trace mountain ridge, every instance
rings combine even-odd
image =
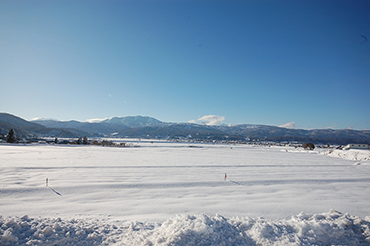
[[[46,119],[27,121],[17,116],[5,113],[0,113],[0,133],[4,135],[12,128],[15,129],[19,137],[35,136],[64,137],[74,138],[83,136],[92,137],[114,137],[147,138],[178,139],[205,140],[210,141],[215,140],[238,141],[284,141],[311,142],[329,144],[346,144],[350,142],[365,143],[370,144],[370,130],[330,129],[314,129],[310,130],[285,128],[276,126],[252,124],[242,124],[229,126],[223,125],[212,126],[193,123],[173,123],[163,122],[152,117],[146,116],[137,116],[115,117],[96,123],[82,122],[73,120],[67,121],[61,121]]]

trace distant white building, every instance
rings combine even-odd
[[[345,150],[354,149],[369,149],[369,148],[368,144],[350,144],[346,145],[343,149]]]

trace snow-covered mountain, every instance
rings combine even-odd
[[[154,118],[146,116],[129,116],[125,117],[115,117],[102,121],[101,123],[121,125],[123,126],[134,127],[138,127],[157,126],[162,126],[167,125],[170,123],[165,123],[158,120]]]
[[[98,136],[109,135],[113,133],[119,132],[126,129],[134,128],[138,128],[152,126],[163,126],[171,124],[169,123],[165,123],[158,120],[154,118],[145,116],[130,116],[126,117],[115,117],[99,122],[94,123],[74,121],[75,120],[69,121],[43,120],[36,120],[32,122],[51,128],[72,129],[76,129],[87,132],[87,136]]]
[[[145,138],[159,138],[182,139],[184,138],[198,140],[236,140],[243,141],[247,140],[288,141],[309,142],[329,144],[346,144],[352,142],[370,144],[370,130],[357,130],[341,129],[337,130],[329,129],[316,129],[312,130],[296,129],[292,129],[275,126],[247,124],[228,126],[224,125],[214,126],[190,123],[171,123],[163,122],[151,117],[143,116],[114,117],[97,123],[81,122],[78,121],[36,120],[30,122],[16,116],[10,114],[0,113],[0,134],[6,134],[12,127],[23,136],[30,134],[45,136],[60,137],[82,137],[80,136],[95,137],[111,136],[120,137]]]
[[[0,134],[4,135],[8,133],[10,129],[14,129],[18,138],[27,138],[31,136],[53,136],[70,138],[82,136],[86,135],[86,132],[73,128],[69,130],[65,129],[62,127],[51,127],[36,123],[39,121],[29,122],[17,116],[11,114],[5,113],[0,113]],[[49,120],[44,122],[50,122]]]

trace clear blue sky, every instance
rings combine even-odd
[[[366,37],[370,39],[370,1],[280,0],[241,1],[198,0],[152,0],[58,1],[54,0],[32,1],[2,0],[0,6],[0,112],[11,113],[29,120],[36,117],[84,121],[88,119],[138,115],[149,116],[168,122],[181,122],[196,121],[205,115],[217,115],[226,124],[238,124],[242,123],[280,125],[291,122],[297,128],[339,128],[370,129],[370,40],[366,42]]]

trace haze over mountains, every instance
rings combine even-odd
[[[92,137],[114,137],[145,138],[175,139],[214,140],[261,141],[259,140],[274,141],[288,141],[309,142],[328,144],[346,144],[350,142],[362,143],[366,143],[370,144],[370,130],[361,130],[341,129],[337,130],[329,129],[316,129],[312,130],[292,129],[274,126],[263,125],[245,124],[229,126],[223,125],[213,126],[191,123],[173,123],[163,122],[151,117],[140,116],[115,117],[96,123],[73,121],[61,121],[46,119],[40,119],[32,121],[27,121],[19,117],[5,113],[0,113],[0,134],[7,134],[12,127],[16,132],[18,137],[22,138],[35,137],[56,137],[75,138],[83,136]]]

